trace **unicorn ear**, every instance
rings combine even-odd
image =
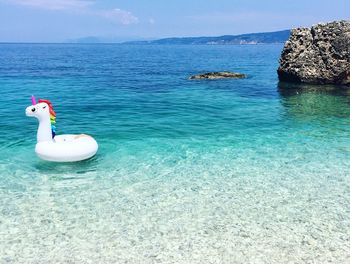
[[[36,100],[33,94],[31,97],[32,105],[36,105]]]

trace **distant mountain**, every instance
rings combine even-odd
[[[64,42],[67,43],[76,43],[81,44],[79,43],[88,44],[107,43],[123,43],[127,41],[133,42],[134,41],[146,41],[140,37],[134,36],[123,36],[113,37],[93,36],[87,36],[89,37],[84,37],[72,39],[68,39]]]
[[[263,44],[280,43],[284,43],[288,39],[290,34],[290,30],[285,30],[281,31],[271,32],[257,33],[253,33],[237,35],[227,35],[215,37],[183,37],[165,38],[156,40],[144,41],[130,41],[122,43],[124,44],[141,44],[145,45],[152,44],[158,45],[159,44],[172,45],[176,44],[187,45],[233,45],[256,44]]]
[[[70,43],[82,43],[86,44],[87,42],[87,44],[94,43],[101,43],[101,40],[97,37],[89,36],[91,37],[84,37],[76,39],[70,39],[65,42]]]

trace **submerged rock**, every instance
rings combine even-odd
[[[211,72],[202,74],[194,75],[189,78],[191,80],[210,79],[215,79],[232,78],[240,79],[242,78],[246,78],[246,76],[245,74],[230,72],[225,71],[223,72]]]
[[[285,44],[280,61],[280,65],[278,69],[278,74],[280,81],[320,84],[345,84],[350,85],[350,21],[340,21],[323,24],[318,24],[310,28],[301,28],[293,29],[289,39]]]

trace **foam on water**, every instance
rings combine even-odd
[[[1,149],[0,157],[0,260],[5,263],[64,263],[68,262],[97,263],[346,263],[350,260],[350,154],[349,135],[350,111],[347,91],[337,92],[331,87],[318,91],[313,86],[279,91],[274,71],[281,46],[233,47],[142,47],[71,45],[15,46],[9,45],[0,50],[0,55],[9,56],[14,53],[19,61],[0,64],[0,83],[4,94],[0,114]],[[90,160],[73,164],[54,164],[38,160],[34,153],[36,123],[23,116],[31,94],[39,93],[53,101],[56,109],[58,132],[84,132],[93,134],[101,145],[98,155]],[[207,67],[208,60],[212,63],[210,70],[216,70],[223,65],[230,69],[238,69],[250,75],[247,80],[208,82],[190,82],[185,79],[189,72],[199,72]],[[206,58],[188,59],[205,52]],[[39,55],[46,60],[28,60]]]

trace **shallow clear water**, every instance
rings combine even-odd
[[[49,262],[118,263],[324,263],[346,263],[350,261],[350,92],[327,87],[321,89],[312,86],[294,87],[278,84],[276,70],[282,45],[242,46],[158,46],[1,44],[0,49],[0,252],[0,263],[45,263]],[[94,136],[100,145],[99,153],[88,161],[71,164],[55,164],[39,160],[34,153],[37,123],[23,114],[31,95],[52,100],[57,116],[57,133],[86,133]],[[229,70],[247,73],[249,78],[242,80],[190,81],[186,78],[193,73]]]

